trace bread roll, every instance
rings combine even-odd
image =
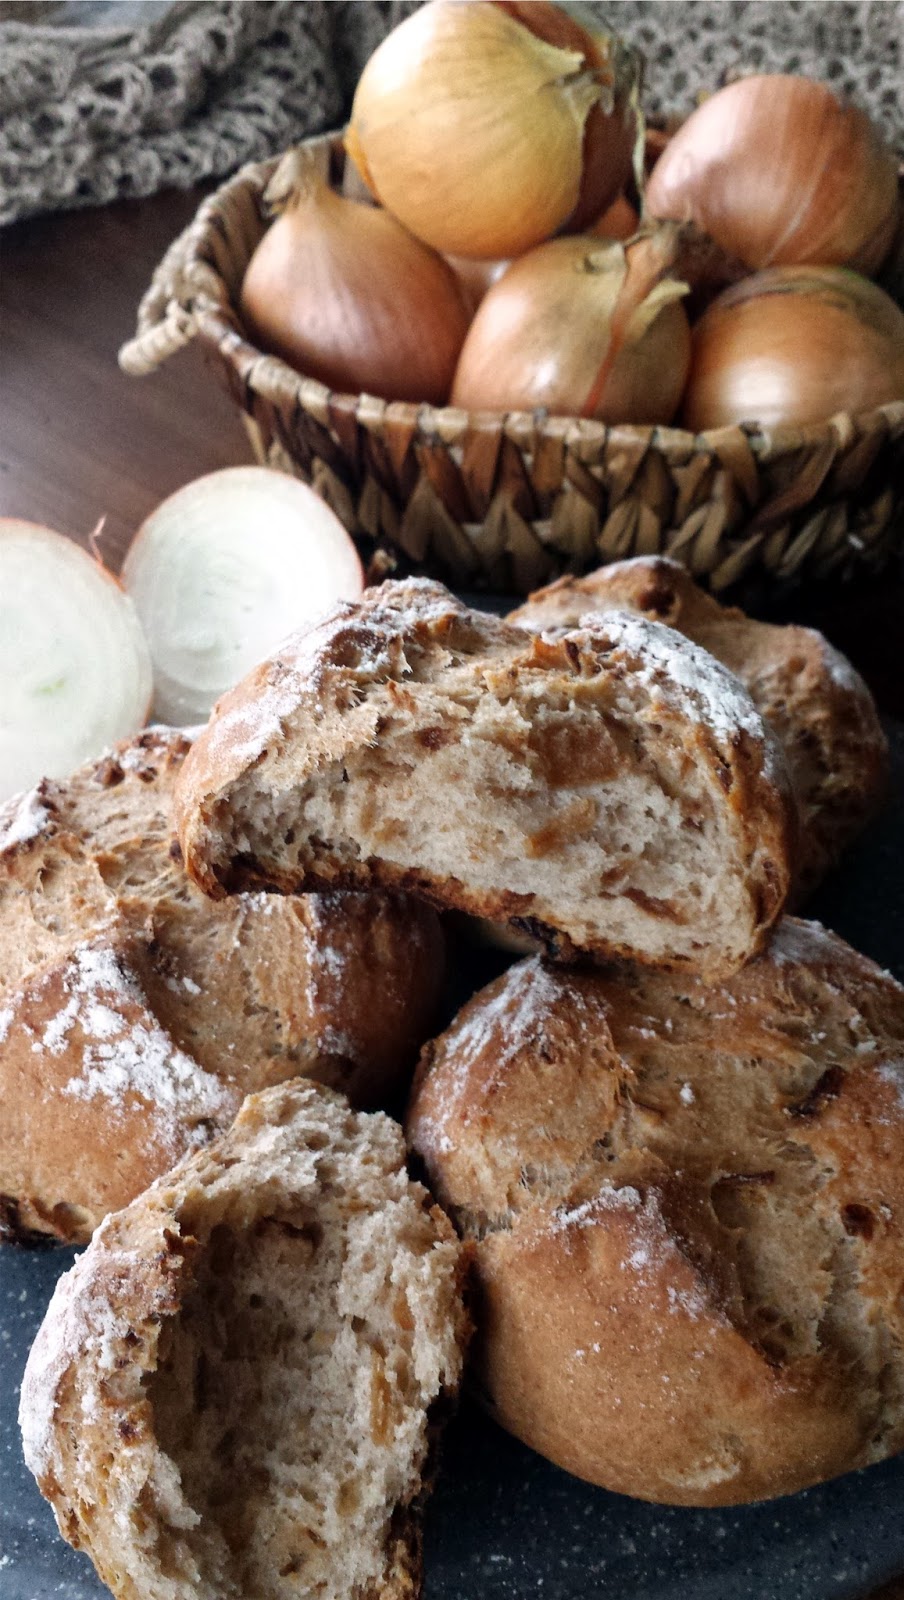
[[[385,584],[292,641],[223,700],[184,764],[175,805],[188,870],[211,895],[269,884],[287,891],[334,885],[407,888],[451,908],[526,924],[565,952],[575,948],[716,974],[736,969],[759,947],[783,902],[789,879],[791,807],[781,754],[737,680],[679,634],[628,614],[608,616],[596,627],[549,640],[534,639],[486,614],[469,611],[438,584],[415,580]]]
[[[258,893],[215,904],[191,883],[172,844],[170,809],[173,786],[189,745],[179,733],[153,729],[63,782],[47,781],[0,813],[0,1229],[21,1238],[34,1231],[82,1242],[107,1210],[120,1208],[183,1153],[228,1121],[247,1092],[302,1074],[332,1084],[366,1107],[398,1093],[432,1024],[443,975],[443,940],[434,911],[400,896],[330,894],[292,899]],[[181,1092],[193,1080],[206,1084],[198,1109]]]
[[[136,976],[133,944],[121,927],[100,940],[79,944],[69,960],[43,970],[0,1015],[0,1076],[4,1108],[0,1124],[0,1221],[4,1232],[24,1243],[32,1235],[49,1234],[68,1242],[85,1242],[106,1213],[123,1205],[186,1152],[207,1141],[236,1114],[242,1098],[237,1082],[225,1072],[207,1072],[196,1058],[179,1049],[155,1015]]]
[[[114,1595],[125,1600],[296,1600],[302,1595],[354,1600],[413,1600],[420,1590],[419,1508],[437,1404],[457,1389],[467,1325],[461,1302],[462,1252],[447,1221],[406,1174],[402,1133],[386,1116],[354,1114],[339,1095],[296,1080],[247,1099],[232,1130],[164,1177],[123,1211],[107,1218],[74,1268],[60,1280],[27,1363],[19,1409],[26,1459],[70,1544],[86,1551]]]
[[[800,818],[792,897],[797,904],[812,890],[877,808],[887,781],[888,749],[872,695],[846,658],[813,629],[756,622],[737,608],[724,606],[700,589],[683,565],[666,557],[646,556],[610,564],[582,578],[566,577],[531,596],[526,604],[510,614],[509,621],[530,629],[573,628],[587,614],[625,608],[671,626],[710,652],[742,681],[761,715],[783,745]]]
[[[612,1490],[650,1500],[689,1505],[724,1505],[784,1495],[904,1448],[904,988],[819,925],[784,918],[768,949],[732,979],[712,989],[693,979],[639,971],[634,976],[549,968],[536,958],[519,964],[474,999],[439,1040],[426,1048],[409,1113],[408,1134],[438,1198],[477,1247],[478,1308],[477,1376],[495,1415],[511,1431],[565,1469]]]

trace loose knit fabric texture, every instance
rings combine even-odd
[[[417,6],[409,0],[281,0],[182,0],[178,3],[92,3],[0,5],[0,224],[45,210],[105,203],[226,175],[245,161],[265,159],[296,140],[342,123],[361,67],[382,37]],[[904,6],[896,0],[862,0],[858,3],[813,3],[809,0],[662,3],[658,0],[613,0],[584,8],[637,44],[646,59],[646,108],[653,116],[684,115],[699,93],[745,71],[798,72],[825,79],[866,108],[898,149],[904,147],[904,105],[900,98]]]

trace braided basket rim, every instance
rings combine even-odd
[[[552,578],[637,554],[674,555],[716,594],[761,575],[771,583],[879,567],[904,547],[904,399],[857,414],[842,411],[820,423],[771,429],[749,422],[700,433],[658,424],[619,424],[537,411],[477,411],[339,392],[255,347],[244,330],[238,306],[245,269],[267,226],[262,194],[283,156],[246,165],[206,198],[188,226],[167,250],[139,307],[137,336],[120,351],[120,365],[135,376],[145,374],[196,338],[242,414],[256,460],[308,481],[371,554],[375,572],[404,562],[460,587],[526,594]],[[301,141],[336,189],[345,192],[341,131]]]

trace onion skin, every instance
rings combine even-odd
[[[609,49],[547,0],[525,6],[514,0],[431,0],[385,38],[366,65],[358,85],[345,142],[347,152],[378,199],[416,235],[446,254],[491,259],[515,257],[564,227],[581,228],[602,212],[627,181],[641,118],[637,106],[637,67],[613,41]]]
[[[904,314],[877,285],[848,270],[839,268],[790,267],[770,269],[745,279],[716,299],[694,330],[692,364],[683,407],[683,425],[696,432],[747,422],[768,428],[819,423],[840,412],[856,414],[904,397]]]
[[[483,260],[459,256],[450,256],[446,258],[462,284],[474,311],[479,306],[488,290],[499,278],[509,265],[508,260]]]
[[[639,238],[625,246],[582,236],[570,236],[543,244],[513,264],[487,294],[474,319],[458,365],[451,402],[466,409],[499,411],[545,409],[554,414],[593,417],[608,423],[667,423],[680,402],[690,358],[690,332],[681,301],[687,286],[668,277],[659,239]]]
[[[281,209],[252,256],[241,288],[240,311],[250,337],[263,350],[280,357],[298,371],[344,394],[366,392],[391,400],[444,405],[472,312],[471,302],[451,267],[384,210],[337,195],[301,152],[291,152],[275,175],[267,196]]]
[[[695,222],[728,251],[755,269],[788,264],[848,265],[866,274],[875,273],[888,251],[895,231],[899,205],[897,163],[862,110],[842,104],[825,84],[789,75],[763,75],[738,80],[706,100],[675,133],[652,170],[646,193],[646,211],[653,217]]]
[[[623,241],[631,237],[638,231],[639,223],[637,212],[625,196],[619,195],[586,231],[590,236]]]

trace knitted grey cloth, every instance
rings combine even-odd
[[[224,175],[246,160],[265,158],[302,137],[342,123],[363,63],[384,34],[415,7],[416,0],[265,0],[252,4],[231,0],[119,0],[113,3],[0,4],[0,87],[0,223],[52,208],[97,204]],[[901,98],[904,5],[897,0],[862,0],[858,3],[679,0],[614,0],[585,7],[641,47],[647,62],[645,104],[650,113],[687,111],[698,93],[741,71],[797,71],[827,79],[870,111],[899,149],[904,147],[904,105]]]

